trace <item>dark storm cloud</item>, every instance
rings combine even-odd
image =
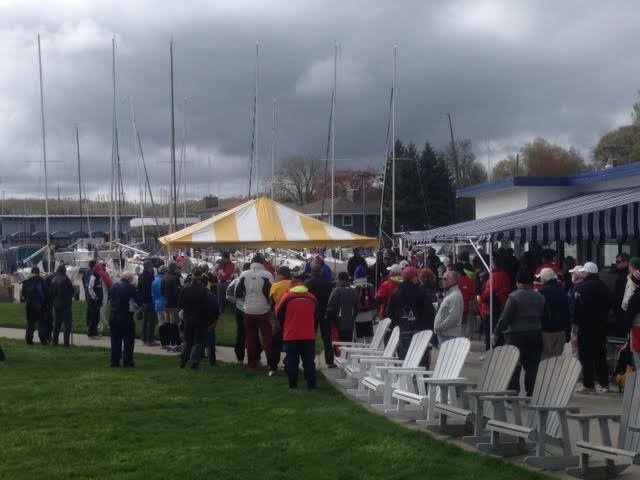
[[[2,188],[12,195],[39,194],[42,190],[39,100],[35,38],[38,31],[42,34],[46,100],[47,144],[51,165],[50,190],[71,194],[76,190],[74,125],[79,125],[85,184],[92,194],[108,191],[111,154],[111,35],[115,32],[118,45],[118,118],[121,153],[127,190],[134,194],[138,184],[137,157],[131,136],[131,98],[156,196],[168,184],[169,134],[169,38],[175,40],[176,136],[178,158],[186,111],[188,193],[196,197],[212,189],[225,195],[246,192],[251,128],[255,41],[261,45],[259,139],[260,171],[268,178],[271,135],[272,98],[278,98],[279,114],[278,156],[312,152],[322,155],[326,147],[333,67],[333,41],[340,42],[335,150],[341,164],[379,166],[384,150],[394,43],[398,42],[398,137],[443,146],[449,137],[444,114],[451,111],[457,136],[472,139],[477,156],[485,162],[488,139],[493,163],[537,136],[580,149],[586,156],[602,133],[627,121],[640,75],[635,49],[640,36],[639,21],[632,0],[609,5],[599,2],[542,2],[536,1],[380,2],[161,2],[0,2],[0,37],[4,72],[0,79],[0,157]],[[213,159],[215,175],[207,180],[209,155]]]

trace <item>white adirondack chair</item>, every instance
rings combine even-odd
[[[406,355],[404,360],[397,359],[392,361],[387,362],[383,365],[378,364],[371,370],[370,375],[365,376],[361,383],[369,393],[369,400],[373,402],[377,394],[382,394],[383,398],[383,404],[373,404],[374,408],[392,412],[391,395],[394,389],[398,388],[409,389],[413,387],[410,384],[414,374],[427,372],[425,368],[419,365],[428,347],[429,342],[433,334],[432,330],[423,330],[413,335]]]
[[[389,318],[385,318],[378,323],[375,329],[374,335],[370,343],[344,342],[333,342],[332,345],[340,347],[341,357],[334,357],[334,362],[338,367],[342,369],[350,363],[350,358],[352,354],[379,355],[383,353],[384,349],[384,338],[391,321]]]
[[[504,455],[522,454],[528,451],[526,441],[535,441],[535,455],[525,458],[526,462],[541,469],[558,470],[578,465],[578,457],[572,454],[567,418],[567,414],[579,412],[579,408],[568,405],[572,395],[581,370],[580,361],[571,357],[553,357],[540,362],[532,397],[502,396],[481,396],[478,400],[492,402],[497,418],[505,418],[504,405],[508,403],[513,407],[514,422],[494,419],[490,420],[485,424],[491,435],[491,443],[481,443],[477,445],[481,450]],[[564,453],[560,456],[546,456],[545,445],[547,441],[562,447]],[[517,443],[503,443],[500,439],[501,434],[517,438]],[[523,420],[522,408],[528,411]]]
[[[392,397],[398,400],[397,410],[402,413],[405,409],[405,404],[413,405],[418,407],[418,416],[417,423],[425,423],[429,424],[432,419],[432,408],[437,400],[442,399],[445,404],[449,387],[446,380],[454,380],[459,384],[467,379],[460,379],[459,376],[470,348],[470,342],[468,338],[460,337],[446,341],[441,344],[435,366],[433,371],[415,372],[406,383],[410,388],[399,388],[393,391]],[[413,388],[413,377],[416,377],[417,393]]]
[[[368,391],[362,386],[361,381],[366,375],[376,375],[375,370],[377,366],[393,365],[398,361],[396,354],[400,339],[399,327],[394,327],[388,340],[382,355],[354,354],[351,357],[351,362],[343,368],[347,376],[346,380],[341,384],[349,386],[355,385],[355,388],[347,390],[348,392],[359,397],[361,396],[368,397]]]
[[[582,439],[575,444],[580,457],[579,469],[570,469],[569,473],[582,477],[589,477],[600,473],[598,468],[590,467],[589,460],[591,456],[605,460],[604,476],[614,476],[626,469],[631,464],[640,465],[640,374],[636,373],[626,380],[622,410],[622,415],[608,414],[571,414],[567,417],[578,421],[581,427]],[[595,443],[590,441],[590,422],[593,418],[599,422],[602,443]],[[620,427],[616,447],[612,445],[608,421],[615,421],[620,423]]]

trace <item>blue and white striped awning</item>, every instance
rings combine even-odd
[[[577,196],[527,209],[423,231],[405,232],[404,239],[413,243],[430,243],[454,238],[459,239],[474,238],[480,240],[509,240],[519,243],[534,241],[544,245],[554,241],[564,241],[568,243],[584,240],[614,240],[623,241],[634,238],[640,238],[640,186],[623,189],[581,194]]]

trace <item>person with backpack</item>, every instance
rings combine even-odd
[[[299,362],[302,360],[307,387],[311,390],[316,389],[315,346],[315,341],[319,311],[315,297],[304,284],[295,284],[282,297],[275,310],[276,320],[283,332],[284,346],[287,353],[286,369],[289,381],[289,389],[295,389],[298,385]]]
[[[326,315],[330,325],[335,325],[339,333],[339,341],[353,341],[355,319],[358,312],[358,301],[356,289],[352,287],[349,281],[349,276],[347,272],[340,272],[338,275],[338,283],[331,293],[327,306]]]
[[[359,265],[354,272],[354,279],[353,284],[356,290],[358,310],[355,321],[355,337],[358,339],[373,337],[373,324],[377,311],[377,305],[375,299],[375,290],[373,285],[368,282],[367,275],[367,269]]]
[[[72,305],[75,292],[73,285],[66,273],[66,266],[60,265],[57,270],[55,276],[51,282],[50,291],[52,304],[55,314],[55,322],[52,339],[52,345],[57,346],[59,342],[59,333],[64,322],[64,329],[63,338],[65,347],[70,346],[70,339],[72,327]]]
[[[44,313],[47,292],[44,281],[40,275],[40,269],[35,265],[31,270],[30,276],[21,283],[20,301],[26,305],[26,320],[27,326],[25,336],[26,345],[33,345],[33,338],[37,326],[40,342],[44,345],[48,345],[49,342],[45,324]]]
[[[406,267],[402,272],[402,281],[391,297],[386,313],[392,322],[390,328],[400,327],[400,339],[398,347],[398,358],[404,359],[413,335],[418,332],[427,329],[434,323],[435,313],[434,307],[418,284],[418,271],[412,267]],[[428,366],[428,356],[424,361]]]

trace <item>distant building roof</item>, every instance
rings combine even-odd
[[[156,219],[152,217],[137,217],[131,219],[130,224],[130,228],[138,228],[142,226],[156,226]],[[157,225],[162,226],[169,226],[172,219],[166,217],[161,218],[157,218]],[[186,225],[192,225],[200,221],[200,217],[186,217]],[[179,229],[183,226],[184,222],[184,217],[178,217],[177,221]]]
[[[609,181],[628,176],[640,175],[640,162],[630,164],[563,177],[513,177],[503,180],[495,182],[481,184],[459,189],[455,192],[458,198],[472,198],[483,193],[502,190],[518,186],[524,187],[567,186],[582,185],[595,183]]]
[[[207,213],[216,214],[224,212],[241,204],[246,202],[248,199],[221,199],[217,200],[219,205],[202,209],[197,212],[198,214]]]
[[[362,215],[363,207],[361,202],[353,202],[343,197],[337,197],[334,201],[334,214],[345,215]],[[301,206],[294,205],[291,207],[305,214],[313,216],[320,216],[322,213],[322,200],[318,200]],[[364,210],[366,215],[379,214],[380,210],[380,205],[379,201],[372,201],[370,200],[365,202]],[[331,200],[327,198],[324,202],[324,215],[330,215],[331,205]]]

